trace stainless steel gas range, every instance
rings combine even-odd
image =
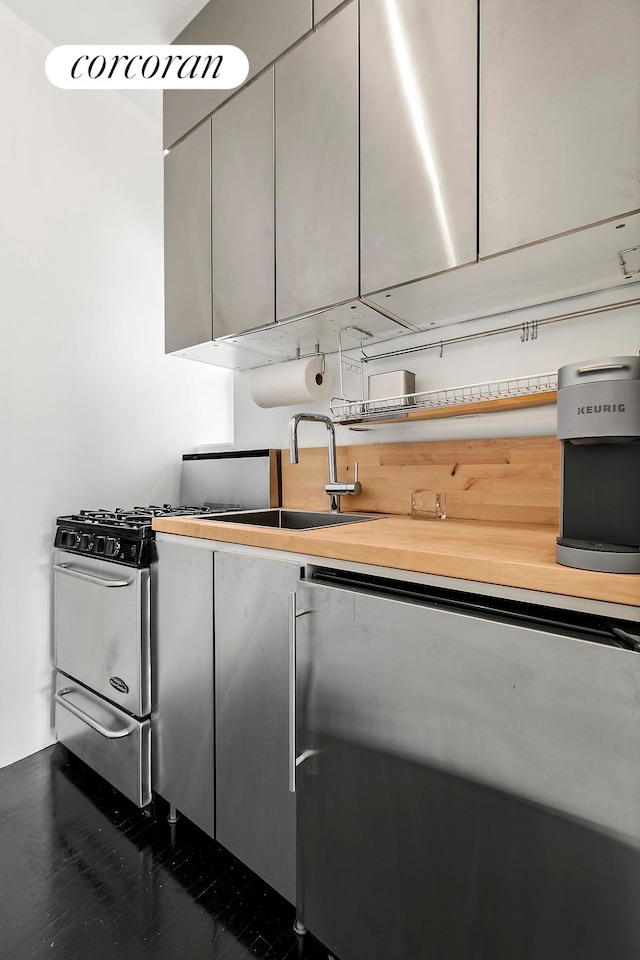
[[[179,502],[197,505],[137,507],[131,510],[83,510],[76,515],[58,517],[52,560],[53,576],[53,622],[55,723],[57,739],[140,807],[151,801],[152,644],[155,579],[151,574],[156,561],[152,519],[156,516],[217,514],[233,510],[279,505],[279,456],[275,450],[257,450],[184,455]]]
[[[54,615],[55,717],[57,738],[140,807],[151,800],[150,734],[151,692],[151,565],[154,560],[154,541],[150,523],[154,516],[211,514],[239,508],[237,504],[211,504],[206,507],[152,507],[110,511],[82,511],[76,515],[58,518],[53,559],[54,591]]]

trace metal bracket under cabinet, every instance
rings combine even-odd
[[[244,370],[295,359],[299,355],[310,355],[319,351],[325,354],[339,352],[341,342],[343,349],[360,349],[384,341],[395,340],[399,335],[416,332],[417,328],[394,317],[388,313],[359,299],[355,299],[304,316],[266,325],[258,329],[199,343],[193,346],[176,351],[175,355],[233,369]]]
[[[619,262],[623,273],[626,279],[640,273],[640,246],[637,246],[620,251],[619,256]]]

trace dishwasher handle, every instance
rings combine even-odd
[[[65,687],[55,693],[55,700],[59,705],[96,731],[102,736],[108,739],[118,739],[126,737],[136,729],[136,722],[132,721],[119,729],[111,730],[102,724],[88,713],[66,698],[70,693],[79,692],[90,700],[91,698],[88,692],[84,690],[80,691],[79,688]],[[99,705],[104,706],[101,701]]]
[[[609,629],[612,635],[622,642],[619,644],[625,649],[631,650],[636,652],[640,652],[640,636],[632,634],[618,626],[611,625]]]

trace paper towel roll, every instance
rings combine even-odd
[[[332,380],[327,372],[321,373],[324,360],[323,356],[312,356],[256,369],[252,375],[250,389],[253,401],[262,408],[319,402],[328,399]]]

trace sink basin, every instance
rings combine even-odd
[[[294,530],[305,530],[320,527],[331,526],[378,519],[377,515],[334,513],[318,511],[310,511],[279,509],[262,509],[264,510],[246,511],[199,518],[205,520],[211,520],[248,525]]]

